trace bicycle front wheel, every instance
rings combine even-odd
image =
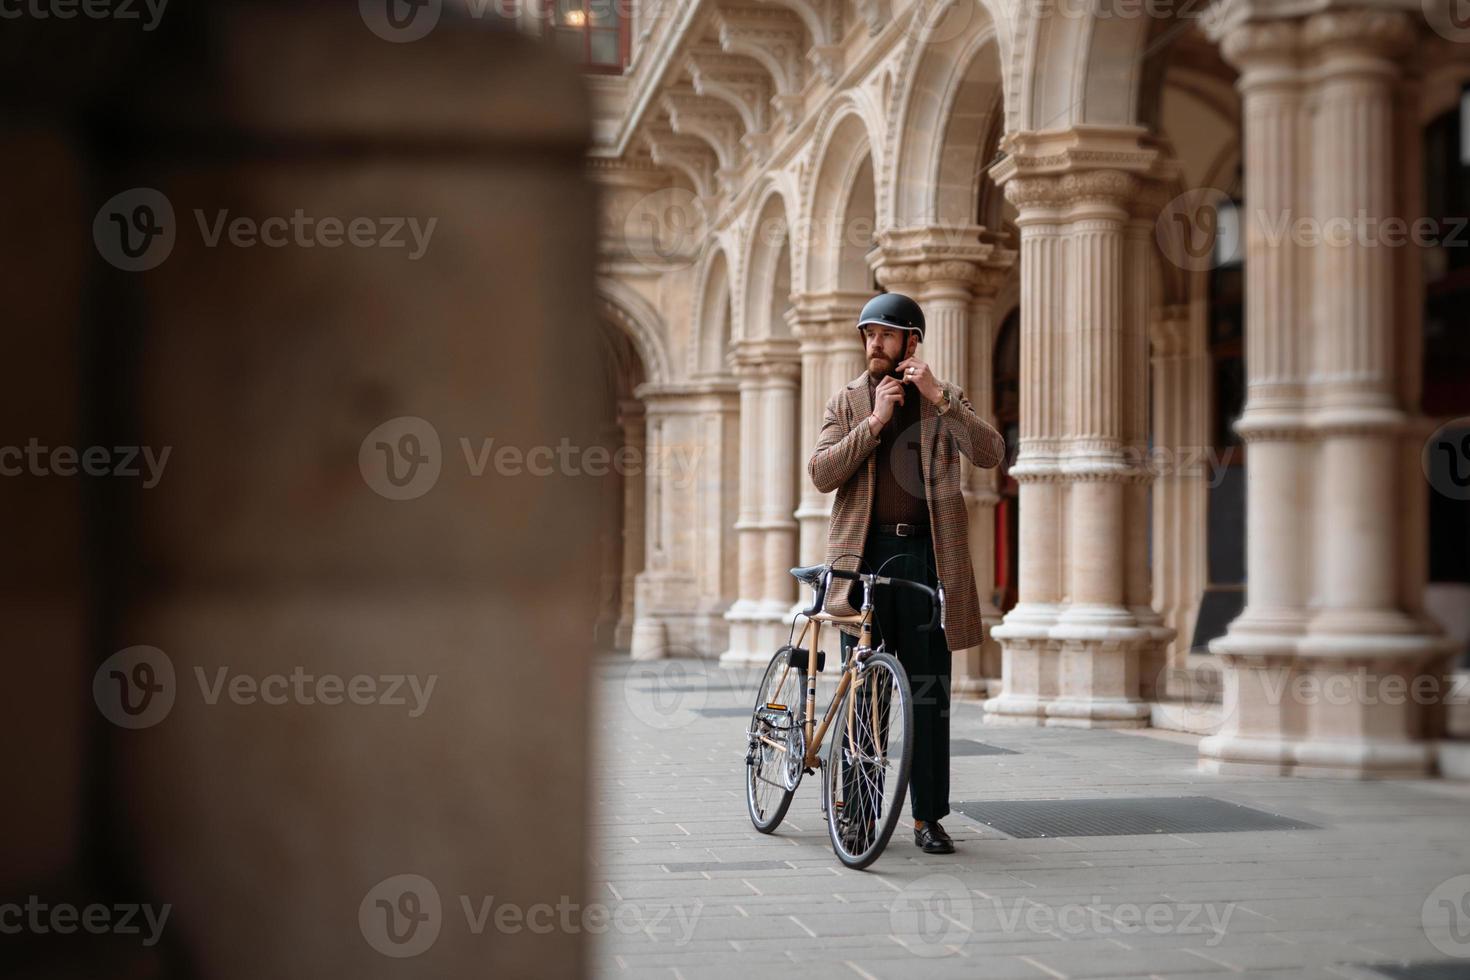
[[[913,748],[913,709],[909,683],[903,666],[889,653],[872,654],[860,669],[845,695],[833,722],[824,779],[829,835],[835,852],[844,865],[858,870],[869,866],[882,852],[892,835],[907,799]]]
[[[789,665],[789,651],[784,648],[773,656],[761,683],[747,733],[746,790],[748,813],[755,828],[762,833],[772,833],[784,818],[802,774],[802,759],[805,749],[802,727],[806,672]]]

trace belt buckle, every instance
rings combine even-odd
[[[899,536],[907,537],[912,535],[916,525],[899,522],[895,527],[895,533]]]

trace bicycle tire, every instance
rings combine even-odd
[[[895,656],[887,653],[870,655],[864,668],[864,676],[875,669],[888,671],[894,679],[894,692],[902,703],[898,709],[903,721],[902,744],[893,775],[894,785],[893,804],[887,813],[880,815],[876,833],[861,851],[849,850],[842,839],[841,817],[834,803],[833,781],[843,779],[843,747],[847,739],[847,712],[840,707],[834,716],[822,779],[824,808],[826,812],[829,837],[835,854],[844,865],[855,870],[861,870],[869,866],[882,854],[893,834],[907,801],[913,749],[913,706],[910,686],[906,672]],[[843,698],[856,697],[858,692],[850,688]],[[888,717],[893,718],[893,707],[890,702]]]
[[[758,689],[747,732],[747,755],[745,773],[747,812],[756,830],[765,834],[773,833],[785,817],[795,793],[796,785],[789,789],[780,788],[779,795],[767,805],[760,804],[756,796],[763,791],[759,785],[765,774],[763,763],[773,757],[752,733],[763,730],[763,713],[778,693],[786,697],[785,705],[791,710],[790,723],[802,725],[807,672],[792,667],[787,672],[788,656],[784,650],[773,655]],[[767,690],[773,682],[781,682],[782,691],[778,692]],[[788,695],[793,677],[796,683],[794,692]],[[796,782],[799,786],[801,772],[798,768]],[[787,671],[786,680],[781,681],[782,671]]]

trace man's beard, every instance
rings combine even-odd
[[[875,377],[880,378],[892,372],[896,367],[896,362],[890,359],[885,355],[879,355],[875,356],[870,356],[868,360],[868,372]]]

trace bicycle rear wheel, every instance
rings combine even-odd
[[[869,866],[882,852],[892,835],[907,799],[913,748],[913,707],[906,671],[890,653],[872,654],[861,668],[833,720],[823,784],[830,839],[835,852],[844,865],[858,870]]]
[[[755,828],[762,833],[772,833],[784,818],[801,778],[805,743],[802,728],[806,672],[790,665],[788,647],[774,655],[762,679],[747,732],[746,793],[748,812]]]

